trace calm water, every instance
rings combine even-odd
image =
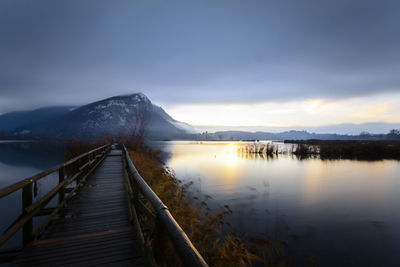
[[[192,190],[211,197],[208,202],[215,209],[228,204],[232,212],[231,221],[238,232],[258,233],[262,235],[276,237],[288,244],[288,249],[296,262],[306,261],[313,257],[319,266],[400,266],[400,161],[381,161],[328,160],[312,159],[300,160],[287,154],[274,159],[237,153],[239,143],[225,142],[201,142],[171,141],[173,142],[157,142],[153,145],[162,149],[166,155],[166,165],[173,169],[178,179],[194,182]]]
[[[299,263],[314,257],[319,266],[400,266],[400,161],[378,161],[372,162],[344,160],[324,161],[317,159],[300,160],[290,156],[284,155],[274,159],[237,153],[238,143],[224,142],[205,142],[201,143],[177,141],[171,142],[158,142],[154,144],[165,152],[165,159],[167,166],[171,167],[179,179],[194,182],[191,191],[212,197],[207,201],[213,209],[217,210],[227,204],[233,212],[230,218],[237,232],[258,233],[262,235],[275,237],[287,243],[291,256]],[[6,186],[56,165],[62,161],[62,146],[31,143],[0,143],[0,187]],[[21,210],[20,200],[22,194],[16,193],[0,200],[0,231],[4,231],[17,217]],[[57,183],[57,176],[53,174],[38,184],[38,196],[42,195]],[[6,245],[10,247],[18,245],[21,237],[17,235]]]
[[[65,147],[61,144],[49,144],[34,142],[10,142],[0,141],[0,188],[6,187],[56,165],[63,161],[62,152]],[[4,198],[0,199],[0,231],[2,234],[21,213],[22,208],[21,204],[22,194],[20,190]],[[46,193],[58,183],[58,174],[56,173],[44,178],[37,183],[37,198],[42,196]],[[20,231],[1,248],[7,248],[16,247],[20,245],[22,237]],[[34,225],[37,225],[43,218],[34,217]],[[51,201],[49,205],[54,204]]]

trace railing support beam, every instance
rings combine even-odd
[[[74,193],[96,167],[103,161],[106,156],[106,152],[110,149],[110,145],[108,144],[92,150],[78,156],[66,162],[28,178],[14,184],[5,188],[0,189],[0,200],[10,194],[20,190],[22,191],[22,199],[21,203],[22,209],[22,213],[4,232],[0,237],[0,247],[16,233],[22,228],[22,244],[25,246],[41,233],[41,232],[61,209],[71,197]],[[46,194],[33,202],[33,184],[35,184],[35,199],[36,197],[36,185],[37,181],[58,171],[58,185],[51,190]],[[66,177],[66,168],[76,164],[84,158],[89,160],[80,171],[77,166],[78,171],[74,175]],[[34,234],[32,219],[35,216],[45,216],[50,215],[38,228]],[[54,198],[57,193],[59,196],[59,206],[53,209],[45,206]],[[77,185],[73,190],[68,190],[69,194],[65,198],[65,187],[76,179],[78,180]],[[90,161],[91,157],[94,160]],[[92,167],[93,162],[94,166]]]
[[[150,202],[156,213],[157,218],[156,221],[157,227],[161,228],[156,230],[160,236],[165,233],[171,240],[182,261],[184,266],[190,266],[207,267],[208,265],[189,239],[185,233],[173,217],[165,205],[148,185],[140,175],[133,164],[129,156],[129,154],[125,146],[123,145],[124,158],[127,164],[126,164],[128,175],[131,175],[133,183],[135,186],[134,190],[140,191],[146,199]],[[155,251],[153,252],[157,253],[157,245],[155,245]]]
[[[25,208],[29,207],[32,203],[32,183],[27,185],[22,189],[22,214],[26,213]],[[32,218],[30,218],[23,226],[23,232],[22,236],[23,246],[27,245],[32,239],[33,233],[33,227]]]
[[[59,169],[59,184],[63,183],[65,176],[65,168],[63,167]],[[64,200],[65,194],[65,187],[63,186],[59,191],[59,203],[60,203]]]

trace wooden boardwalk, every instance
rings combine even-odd
[[[143,266],[144,263],[134,227],[130,224],[125,183],[122,155],[121,150],[111,150],[103,162],[88,178],[85,184],[63,210],[60,214],[37,240],[29,243],[15,261],[18,266],[138,266]]]
[[[146,183],[134,166],[126,146],[105,144],[49,169],[6,187],[0,189],[0,199],[20,191],[22,209],[21,214],[15,220],[0,236],[0,247],[20,231],[22,239],[21,247],[0,251],[0,263],[7,263],[20,266],[158,266],[154,255],[159,253],[167,243],[165,238],[169,238],[175,249],[174,253],[184,266],[208,267],[206,262],[191,242],[165,205]],[[41,179],[58,173],[58,182],[52,189],[37,196],[37,182]],[[158,265],[166,266],[166,260],[159,256]],[[144,218],[145,228],[140,224],[139,217]],[[146,235],[141,231],[146,228]],[[58,201],[52,201],[58,196]],[[116,147],[123,148],[119,151]],[[42,220],[36,220],[39,216]]]

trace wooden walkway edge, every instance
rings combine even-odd
[[[136,169],[125,146],[105,144],[49,169],[4,188],[0,189],[0,199],[20,191],[22,212],[0,237],[0,247],[16,234],[22,233],[21,247],[0,250],[0,262],[19,266],[157,266],[154,255],[172,243],[175,250],[171,256],[176,256],[183,266],[208,267],[207,263],[171,214],[168,208],[148,185]],[[37,184],[39,180],[58,173],[58,183],[47,192],[37,195]],[[158,256],[158,264],[164,267],[168,260]],[[142,219],[143,226],[138,218]]]
[[[39,239],[28,244],[14,262],[17,266],[145,266],[141,253],[139,242],[136,238],[135,228],[130,224],[125,185],[124,171],[121,150],[111,150],[100,165],[87,179],[84,186],[80,189],[78,194],[72,199],[59,215],[42,234]]]

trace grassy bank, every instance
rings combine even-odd
[[[284,255],[279,243],[273,240],[247,236],[239,236],[234,233],[227,219],[229,212],[229,208],[221,208],[221,211],[217,213],[211,213],[205,201],[201,201],[187,190],[190,184],[185,184],[178,180],[170,170],[166,168],[158,158],[158,152],[151,149],[136,146],[129,149],[131,159],[141,175],[149,185],[168,207],[174,217],[189,237],[195,246],[203,256],[210,266],[250,266],[259,264],[265,266],[285,266],[286,264]],[[174,266],[178,264],[171,243],[164,250],[162,262],[166,262],[167,266]]]

